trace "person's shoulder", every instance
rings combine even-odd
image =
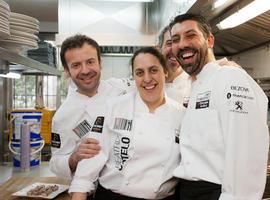
[[[135,91],[134,92],[130,92],[124,95],[116,96],[110,98],[107,102],[107,104],[113,106],[120,105],[124,105],[130,102],[131,99],[135,97],[136,94]]]

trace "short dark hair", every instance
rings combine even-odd
[[[150,54],[157,58],[159,61],[165,73],[167,72],[166,63],[164,56],[155,48],[153,47],[144,47],[136,51],[133,55],[131,59],[131,64],[130,62],[132,69],[132,75],[134,71],[134,61],[136,57],[140,54]]]
[[[176,16],[170,24],[171,29],[176,23],[181,23],[188,20],[192,20],[197,22],[198,24],[198,26],[202,32],[205,38],[209,37],[209,36],[212,32],[212,30],[210,25],[207,21],[203,16],[194,14],[190,14],[186,13],[187,14],[184,14]]]
[[[168,25],[164,27],[161,31],[158,37],[158,47],[161,48],[162,48],[162,47],[164,40],[164,36],[167,31],[170,31],[170,26]]]
[[[62,64],[64,68],[64,69],[68,70],[68,67],[65,58],[65,53],[69,50],[76,48],[81,48],[85,43],[90,45],[94,47],[96,49],[99,62],[101,61],[101,58],[100,47],[96,41],[89,37],[85,35],[77,34],[76,35],[69,37],[62,43],[61,47],[60,56]]]

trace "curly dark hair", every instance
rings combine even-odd
[[[62,64],[65,70],[68,70],[68,67],[65,58],[65,53],[69,50],[76,48],[81,48],[85,43],[90,45],[94,47],[96,49],[99,62],[101,61],[101,58],[100,47],[96,41],[89,37],[85,35],[77,34],[76,35],[69,37],[62,43],[61,47],[60,56]]]

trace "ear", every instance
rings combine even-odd
[[[214,46],[214,37],[212,33],[211,32],[207,39],[208,46],[209,48],[213,48]]]
[[[71,77],[71,75],[68,69],[64,69],[66,77],[69,78],[67,77]]]

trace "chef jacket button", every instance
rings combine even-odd
[[[161,166],[164,167],[165,165],[165,163],[161,163]]]
[[[126,181],[126,185],[129,185],[130,184],[129,181]]]
[[[158,191],[158,189],[154,189],[154,193],[157,193]]]

